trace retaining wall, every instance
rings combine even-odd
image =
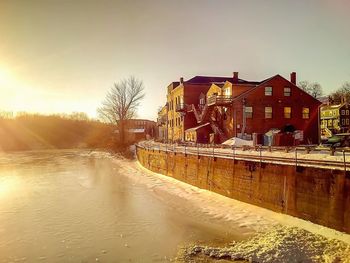
[[[180,153],[150,150],[137,147],[137,158],[144,167],[154,172],[169,176],[195,186],[215,192],[231,198],[272,210],[301,218],[322,225],[350,233],[350,173],[339,170],[265,163],[261,162],[229,159]]]

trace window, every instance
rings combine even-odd
[[[344,115],[345,115],[345,110],[341,110],[341,114]]]
[[[305,119],[309,119],[310,115],[310,111],[309,108],[305,107],[303,107],[302,110],[302,118]]]
[[[332,125],[332,120],[328,120],[328,126],[331,127]]]
[[[349,125],[349,119],[347,117],[346,121],[346,125]]]
[[[291,88],[289,87],[284,87],[284,96],[291,96]]]
[[[253,107],[245,107],[245,114],[246,118],[252,118],[253,116]]]
[[[323,125],[322,123],[323,127],[327,127],[327,120],[323,120]]]
[[[230,87],[226,87],[224,90],[224,95],[226,96],[230,96],[231,95],[231,91]]]
[[[349,115],[349,110],[346,110],[346,115]]]
[[[345,125],[345,119],[342,119],[342,125]]]
[[[265,118],[268,119],[272,118],[272,107],[265,107]]]
[[[272,87],[265,87],[265,96],[272,96]]]
[[[284,118],[289,118],[287,119],[291,118],[291,107],[284,107]]]

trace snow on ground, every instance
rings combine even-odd
[[[126,176],[138,183],[144,184],[151,190],[155,192],[166,192],[181,198],[192,204],[194,209],[197,209],[209,217],[231,223],[237,226],[237,231],[241,231],[243,235],[251,238],[235,243],[227,248],[211,248],[198,246],[194,246],[187,249],[187,256],[198,253],[211,254],[212,257],[217,258],[219,254],[224,258],[241,258],[258,262],[350,262],[350,235],[303,220],[231,199],[212,192],[195,187],[172,178],[159,174],[150,171],[141,166],[138,162],[115,159],[115,161],[124,172]]]
[[[253,146],[253,141],[245,140],[235,137],[234,137],[232,138],[231,138],[222,143],[223,145],[240,146],[246,145],[251,146]]]
[[[288,152],[281,150],[274,150],[270,152],[264,148],[261,152],[259,150],[251,149],[244,150],[240,147],[234,149],[220,148],[213,148],[208,145],[208,147],[188,147],[172,145],[168,145],[151,142],[143,142],[139,144],[151,149],[167,151],[167,150],[191,154],[213,155],[213,154],[221,156],[225,158],[232,158],[234,154],[236,159],[245,159],[249,160],[249,156],[253,156],[260,159],[260,153],[261,155],[262,162],[271,163],[277,163],[277,164],[289,162],[290,165],[295,165],[296,162],[300,166],[325,167],[332,167],[329,165],[318,164],[314,162],[309,164],[304,163],[300,163],[300,161],[324,161],[337,163],[338,165],[332,168],[343,169],[344,160],[344,156],[342,152],[335,152],[334,156],[330,155],[330,151],[325,150],[315,150],[308,153],[304,150],[298,149],[296,153],[294,149],[292,149]],[[347,169],[350,170],[350,152],[345,152],[345,158]],[[268,157],[277,158],[274,160],[264,160],[264,157],[270,158]]]
[[[294,263],[305,262],[350,262],[350,246],[343,242],[333,239],[330,240],[324,237],[299,228],[294,227],[276,226],[269,231],[258,234],[248,240],[230,244],[230,246],[223,248],[218,248],[206,247],[194,245],[186,249],[185,256],[188,259],[199,254],[204,254],[211,258],[220,259],[224,258],[234,260],[241,259],[245,259],[251,262],[271,262],[275,263],[286,262]]]

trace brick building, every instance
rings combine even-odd
[[[312,143],[317,144],[319,141],[319,135],[318,114],[321,103],[316,99],[296,86],[296,75],[293,71],[290,81],[279,75],[274,76],[261,82],[233,97],[234,126],[233,135],[239,137],[246,134],[251,135],[254,133],[265,133],[272,128],[276,128],[281,130],[292,129],[303,131],[303,142],[308,144]]]
[[[238,72],[234,72],[233,77],[211,77],[197,76],[187,81],[173,82],[168,86],[167,103],[168,107],[167,114],[167,133],[169,141],[183,141],[188,140],[203,143],[213,142],[220,143],[231,137],[252,138],[253,133],[263,134],[274,128],[282,130],[300,130],[303,135],[303,143],[318,143],[319,134],[318,119],[318,113],[320,102],[296,86],[296,73],[292,72],[290,81],[279,75],[260,81],[249,81],[238,78]]]
[[[124,124],[125,126],[124,128],[125,132],[124,137],[125,135],[125,143],[134,143],[143,140],[157,137],[158,136],[157,127],[157,123],[154,121],[143,119],[129,119],[131,120],[126,120]],[[116,133],[119,133],[119,130],[116,130]]]

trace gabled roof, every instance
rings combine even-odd
[[[192,84],[195,83],[197,84],[202,83],[204,84],[209,83],[207,84],[214,83],[223,83],[227,81],[228,81],[235,84],[258,84],[261,82],[253,81],[249,81],[241,79],[238,79],[238,82],[233,80],[233,77],[223,77],[205,76],[196,76],[192,78],[184,82]]]
[[[277,77],[279,77],[289,82],[294,86],[299,89],[306,94],[311,97],[320,104],[321,104],[321,102],[315,98],[313,97],[309,94],[301,89],[296,85],[291,82],[285,78],[278,74],[277,74],[260,82],[259,84],[254,87],[250,89],[245,92],[244,92],[236,97],[233,98],[234,101],[236,101],[240,99],[241,98],[243,98],[251,92],[255,90],[260,87],[267,82]]]

